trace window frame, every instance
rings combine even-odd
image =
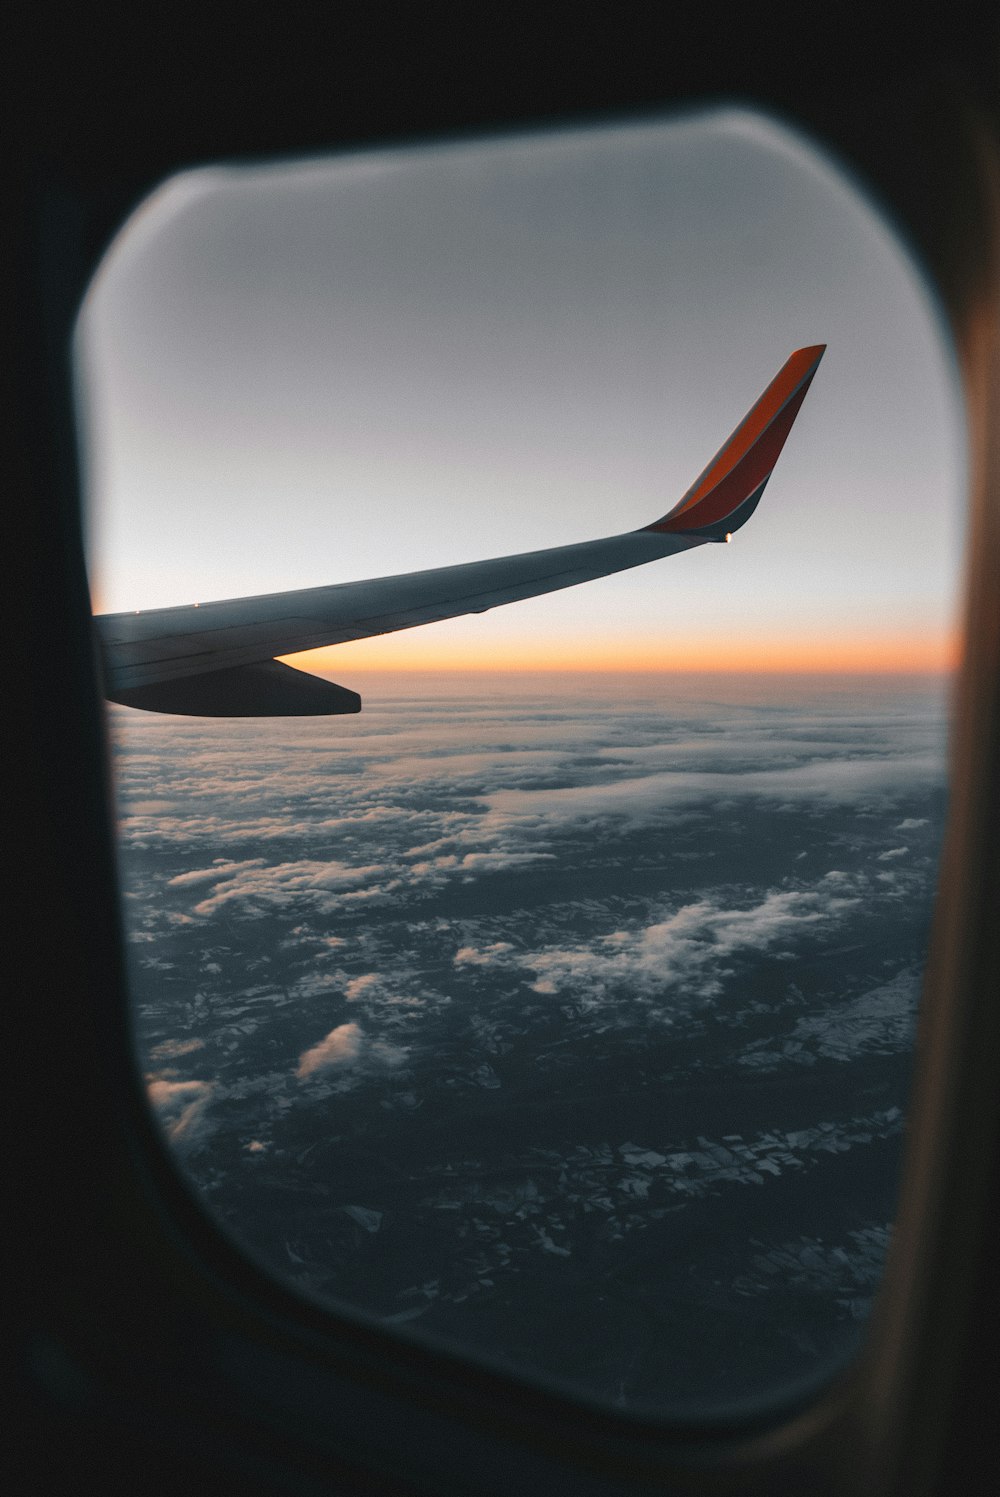
[[[221,108],[197,124],[194,107],[157,82],[154,56],[137,68],[153,93],[147,137],[111,153],[115,91],[94,117],[49,138],[30,109],[12,260],[21,293],[15,310],[14,479],[27,522],[13,580],[26,727],[14,751],[14,795],[35,810],[19,863],[25,906],[14,956],[30,1047],[47,1083],[16,1090],[22,1140],[16,1151],[28,1227],[16,1258],[23,1406],[47,1438],[31,1457],[68,1476],[87,1458],[103,1472],[143,1473],[141,1491],[180,1472],[215,1490],[315,1490],[623,1492],[930,1491],[948,1475],[998,1461],[973,1360],[996,1319],[998,1292],[986,1250],[1000,1210],[1000,1117],[991,1058],[1000,1051],[998,858],[988,830],[1000,822],[1000,646],[996,612],[1000,498],[997,150],[953,90],[939,140],[911,123],[910,138],[928,164],[929,193],[958,178],[948,223],[929,226],[867,108],[854,103],[841,130],[810,107],[792,73],[744,96],[753,105],[780,110],[855,167],[890,206],[950,312],[970,419],[970,530],[965,621],[966,655],[955,697],[951,809],[926,980],[897,1229],[870,1333],[860,1359],[831,1385],[759,1417],[699,1431],[598,1410],[308,1304],[255,1268],[217,1231],[174,1169],[151,1121],[134,1063],[128,1026],[102,702],[90,631],[79,512],[79,477],[69,347],[77,303],[118,223],[169,173],[205,160],[373,144],[441,130],[477,130],[641,104],[585,69],[581,91],[540,108],[544,88],[485,114],[463,94],[443,123],[421,104],[416,82],[380,117],[388,84],[332,121],[321,107],[322,58],[312,67],[303,109],[269,121],[254,90],[270,66],[264,48],[247,78],[228,81]],[[23,936],[39,906],[58,918],[58,936],[41,948]],[[418,49],[420,86],[445,72]],[[293,102],[295,85],[274,61],[280,98]],[[390,45],[397,83],[406,67],[405,45]],[[679,101],[680,88],[660,90],[663,107]],[[175,56],[164,64],[168,81],[182,76]]]

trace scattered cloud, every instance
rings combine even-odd
[[[498,706],[487,699],[398,704],[351,723],[152,723],[120,757],[125,847],[169,852],[168,879],[154,858],[136,857],[130,933],[146,959],[167,960],[170,935],[204,942],[197,971],[216,985],[229,967],[233,920],[278,917],[274,960],[289,964],[285,982],[297,1003],[347,1000],[364,1029],[342,1024],[300,1057],[298,1075],[390,1063],[376,1048],[388,1035],[419,1033],[452,1000],[435,964],[449,966],[455,983],[480,983],[493,968],[543,994],[566,995],[587,1005],[623,990],[663,1007],[711,998],[756,951],[777,958],[879,899],[896,904],[924,879],[903,844],[875,852],[870,831],[815,841],[811,830],[860,813],[901,834],[931,824],[928,816],[904,815],[945,782],[943,721],[899,704],[795,700],[791,693],[784,705],[623,699],[611,713],[587,698]],[[843,863],[819,879],[780,882],[780,875],[724,868],[723,853],[750,813],[803,818],[811,853],[792,844],[785,869],[814,869],[820,856]],[[523,897],[528,910],[495,919],[478,887],[493,879],[501,902]],[[446,916],[442,934],[418,934],[420,910]],[[404,924],[411,933],[403,946],[379,934]],[[696,871],[712,855],[718,856],[714,884]],[[859,863],[874,856],[885,873],[864,877]],[[646,894],[633,892],[646,861],[651,869]],[[571,898],[585,878],[590,901]],[[632,889],[626,906],[614,891]]]
[[[194,906],[194,914],[204,917],[213,914],[224,905],[236,903],[252,910],[254,906],[288,905],[295,901],[307,900],[326,908],[336,907],[335,893],[382,880],[388,870],[382,864],[351,866],[339,861],[304,860],[267,866],[262,860],[253,860],[232,874],[223,873],[215,884],[211,894]]]
[[[183,1040],[166,1040],[156,1045],[150,1052],[150,1058],[156,1061],[160,1061],[178,1058],[195,1052],[203,1048],[205,1041],[201,1038],[190,1038]]]
[[[530,986],[540,994],[566,993],[578,1001],[599,1002],[611,991],[625,987],[634,995],[659,998],[680,987],[700,1001],[716,996],[733,971],[732,960],[768,950],[828,927],[860,903],[860,895],[847,875],[834,870],[811,888],[771,891],[755,904],[736,909],[709,899],[697,900],[651,923],[602,935],[594,939],[528,951],[516,951],[507,943],[459,948],[453,960],[457,966],[495,966],[515,968],[534,976]]]
[[[505,961],[509,953],[513,952],[515,948],[511,943],[503,941],[497,941],[478,949],[471,946],[460,947],[453,959],[454,966],[472,965],[488,966],[500,961]]]
[[[224,1201],[227,1175],[242,1201],[245,1175],[319,1184],[316,1194],[286,1198],[300,1221],[316,1208],[317,1242],[339,1232],[377,1249],[392,1191],[329,1194],[331,1125],[348,1136],[363,1117],[405,1141],[410,1115],[428,1123],[446,1155],[471,1165],[440,1176],[443,1200],[469,1192],[470,1209],[434,1211],[444,1230],[473,1223],[448,1270],[533,1236],[546,1259],[571,1247],[562,1170],[578,1181],[588,1219],[625,1231],[692,1194],[717,1192],[721,1178],[761,1184],[818,1156],[889,1135],[851,1112],[856,1096],[845,1065],[861,1055],[902,1056],[911,1041],[918,977],[893,977],[930,901],[943,757],[934,729],[876,703],[829,710],[694,708],[666,699],[642,711],[623,701],[498,710],[495,703],[401,705],[357,719],[263,724],[137,721],[142,731],[118,763],[132,801],[122,837],[139,1037],[156,1073],[148,1078],[150,1101],[173,1148],[193,1154],[192,1169]],[[587,1098],[627,1082],[629,1056],[645,1069],[647,1084],[669,1086],[692,1064],[723,1077],[797,1067],[845,1068],[842,1097],[851,1125],[793,1118],[794,1132],[714,1142],[671,1137],[707,1125],[668,1110],[654,1128],[622,1121],[598,1170],[597,1140],[545,1153],[532,1129],[524,1173],[537,1197],[552,1189],[552,1217],[519,1199],[499,1206],[503,1231],[495,1244],[478,1230],[486,1207],[508,1189],[478,1167],[480,1131],[463,1128],[471,1097],[481,1118],[519,1104],[525,1077],[546,1095]],[[276,1258],[301,1281],[329,1282],[329,1248],[310,1256],[291,1226]],[[490,1126],[495,1146],[507,1150],[518,1132]]]

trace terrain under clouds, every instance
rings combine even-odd
[[[368,695],[362,717],[241,723],[176,719],[112,710],[137,1045],[163,1131],[213,1212],[259,1261],[302,1291],[632,1407],[739,1399],[815,1370],[852,1349],[876,1288],[893,1214],[912,1035],[944,814],[946,712],[942,684],[897,680],[728,683],[718,678],[555,679],[498,695],[485,675],[459,694]]]

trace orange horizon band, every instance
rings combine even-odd
[[[284,657],[289,663],[307,671],[329,674],[335,679],[345,671],[402,672],[469,672],[500,677],[523,672],[611,673],[716,671],[771,672],[811,670],[821,672],[868,670],[880,673],[949,671],[957,667],[961,647],[956,635],[920,639],[848,640],[825,644],[804,642],[797,644],[771,638],[726,643],[676,640],[651,649],[648,641],[595,644],[594,640],[552,644],[545,650],[515,644],[486,662],[480,647],[411,651],[365,641]]]

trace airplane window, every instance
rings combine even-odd
[[[76,333],[93,596],[106,655],[135,1048],[166,1143],[211,1215],[257,1262],[307,1298],[627,1410],[721,1412],[839,1369],[860,1345],[892,1229],[914,1027],[945,813],[949,680],[955,664],[965,416],[944,324],[903,245],[839,166],[784,125],[746,109],[715,109],[679,118],[187,173],[164,183],[123,228],[90,289]],[[541,597],[448,573],[463,616],[367,581],[586,543],[617,536],[610,575],[572,576]],[[257,674],[262,638],[271,654],[358,694],[364,706],[281,709],[288,676]],[[347,583],[336,643],[301,654],[315,619],[311,593],[215,614],[209,603]],[[786,443],[724,508],[717,494],[796,400]],[[166,684],[139,675],[174,628],[187,630]],[[551,561],[567,577],[587,547]]]

